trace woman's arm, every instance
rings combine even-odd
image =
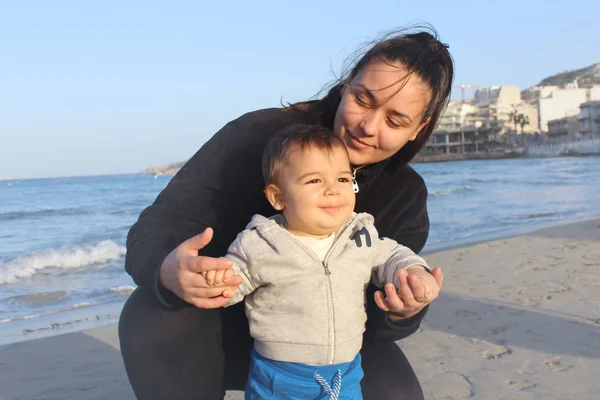
[[[269,212],[270,208],[262,193],[263,183],[261,172],[261,161],[263,148],[270,135],[284,123],[280,108],[251,113],[229,123],[213,136],[182,168],[159,195],[153,204],[144,210],[128,234],[127,241],[126,270],[138,285],[151,289],[165,303],[176,301],[175,297],[161,285],[161,266],[169,254],[186,240],[202,232],[209,226],[214,230],[214,237],[199,253],[204,256],[215,257],[225,254],[229,245],[244,228],[254,213]]]
[[[380,230],[380,234],[393,239],[417,253],[421,251],[425,244],[429,233],[429,221],[426,204],[427,198],[427,189],[421,177],[410,168],[408,176],[403,177],[404,184],[410,187],[410,191],[405,191],[406,195],[402,196],[396,200],[400,203],[397,208],[403,211],[395,216],[393,225],[389,229],[384,231]],[[418,328],[428,309],[427,303],[419,312],[409,317],[403,317],[384,312],[377,305],[374,300],[374,296],[378,288],[370,285],[367,292],[367,310],[369,317],[367,323],[367,337],[373,340],[400,340],[414,333]]]

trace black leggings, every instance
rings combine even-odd
[[[166,309],[160,304],[153,293],[143,288],[137,288],[124,305],[119,324],[119,335],[122,354],[129,379],[137,398],[141,400],[154,399],[182,400],[187,399],[203,399],[212,400],[223,399],[226,390],[243,390],[247,379],[252,341],[244,311],[243,303],[224,309],[202,310],[189,305]],[[403,399],[410,400],[423,400],[423,394],[416,375],[400,348],[393,342],[372,343],[366,340],[361,351],[365,376],[362,382],[363,397],[367,400]]]

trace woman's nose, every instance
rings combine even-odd
[[[370,110],[364,113],[362,121],[361,120],[360,126],[365,136],[376,136],[377,134],[379,114],[376,110]]]

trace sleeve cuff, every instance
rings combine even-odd
[[[409,331],[409,335],[415,332],[419,327],[424,317],[428,310],[430,305],[426,305],[420,312],[416,314],[411,317],[400,320],[401,321],[394,322],[390,319],[390,315],[394,315],[393,311],[387,314],[385,319],[388,326],[392,329],[396,331]]]
[[[385,316],[385,323],[387,326],[388,330],[382,330],[376,333],[376,340],[389,341],[395,341],[403,339],[411,335],[417,331],[424,317],[428,310],[429,306],[428,304],[426,307],[417,314],[413,316],[397,322],[390,321],[389,314]]]
[[[165,246],[162,252],[156,255],[151,264],[153,267],[150,285],[149,287],[152,288],[157,298],[161,305],[167,308],[171,308],[183,305],[184,301],[168,289],[163,286],[160,282],[160,269],[164,260],[173,249],[169,250],[170,246]]]
[[[415,266],[420,266],[424,268],[430,273],[432,272],[432,270],[427,263],[423,260],[422,260],[418,262],[415,262],[407,266],[406,269],[408,269]]]

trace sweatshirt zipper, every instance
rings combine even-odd
[[[294,242],[312,258],[322,263],[325,275],[327,278],[328,290],[329,294],[328,305],[331,310],[331,331],[329,339],[331,346],[331,350],[327,360],[327,365],[332,365],[335,354],[335,316],[333,300],[333,294],[330,275],[331,273],[327,262],[330,255],[339,241],[353,225],[355,217],[353,216],[351,220],[335,239],[331,247],[327,253],[323,261],[317,259],[315,254],[307,248],[290,234],[290,236]],[[358,168],[353,171],[356,171],[361,168]]]
[[[351,226],[353,226],[353,218],[346,228],[338,235],[322,262],[325,274],[327,278],[329,295],[329,305],[331,309],[331,328],[329,340],[331,349],[327,361],[327,365],[332,365],[335,355],[335,312],[333,298],[333,293],[330,275],[331,275],[327,262],[331,253],[337,244],[340,240],[346,233]]]
[[[326,262],[327,261],[322,261],[324,269],[328,284],[328,298],[329,306],[331,310],[331,327],[329,337],[330,348],[330,352],[327,359],[326,365],[332,364],[335,356],[335,315],[333,299],[333,294],[331,281],[330,277],[331,273]]]
[[[357,171],[361,168],[354,168],[352,174],[352,186],[354,193],[358,193],[359,191],[359,187],[356,177]]]

